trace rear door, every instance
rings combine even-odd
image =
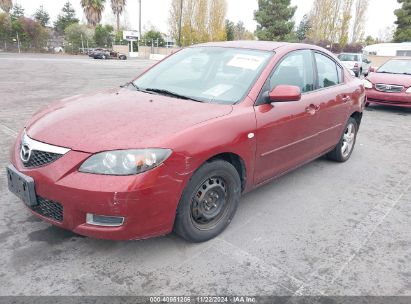
[[[316,65],[317,79],[317,93],[322,102],[319,104],[318,119],[318,125],[319,131],[316,144],[320,153],[324,152],[337,144],[347,121],[347,119],[354,93],[350,87],[345,81],[344,76],[344,71],[340,65],[331,57],[323,53],[315,51],[314,56]]]

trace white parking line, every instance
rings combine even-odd
[[[4,132],[6,134],[13,138],[17,136],[18,133],[15,131],[4,125],[0,124],[0,130]]]

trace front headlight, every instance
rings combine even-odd
[[[406,93],[410,93],[411,95],[411,86],[406,92]]]
[[[364,82],[364,87],[367,89],[371,89],[373,88],[373,84],[369,81],[370,80],[364,79],[363,84]]]
[[[94,155],[87,159],[81,166],[79,170],[80,172],[87,173],[107,175],[118,175],[122,176],[138,174],[152,169],[160,165],[171,155],[172,151],[168,149],[144,149],[140,150],[123,150],[103,152]]]

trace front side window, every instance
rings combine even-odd
[[[315,58],[317,66],[318,78],[318,86],[320,89],[329,87],[334,86],[340,83],[340,79],[339,74],[337,71],[338,66],[335,61],[324,55],[315,52]]]
[[[277,67],[270,79],[270,90],[273,90],[276,86],[281,85],[289,85],[296,86],[300,88],[302,93],[310,92],[314,90],[314,81],[313,64],[312,55],[311,51],[307,50],[293,52],[286,57],[281,62]]]
[[[157,91],[161,90],[170,92],[204,102],[227,104],[234,104],[242,100],[248,92],[266,65],[268,60],[273,56],[274,52],[243,49],[215,47],[196,47],[185,49],[170,57],[162,62],[133,82],[139,89],[149,91],[155,90]]]

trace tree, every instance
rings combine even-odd
[[[16,3],[13,7],[11,14],[11,17],[12,21],[16,20],[22,17],[24,17],[25,12],[24,8],[20,5]]]
[[[9,13],[13,6],[12,0],[0,0],[0,8],[8,14],[9,14]]]
[[[341,12],[341,8],[344,0],[314,0],[313,7],[310,13],[309,19],[310,21],[310,29],[307,36],[310,41],[317,43],[321,41],[336,42],[337,37],[340,30]]]
[[[226,31],[227,41],[231,41],[235,40],[235,26],[234,22],[230,21],[231,20],[226,19]]]
[[[302,41],[306,40],[307,36],[308,33],[311,27],[310,22],[308,15],[304,15],[300,23],[296,32],[297,39],[300,41]]]
[[[97,46],[104,47],[111,47],[114,37],[113,33],[114,29],[111,25],[104,25],[98,24],[95,29],[94,36],[94,40]]]
[[[397,28],[395,32],[394,39],[397,42],[404,42],[411,41],[411,0],[396,0],[403,6],[395,11],[395,15],[397,16],[397,21],[394,23],[397,24]]]
[[[181,18],[182,22],[181,27],[181,44],[184,46],[202,42],[227,40],[227,36],[225,19],[227,7],[226,4],[226,0],[184,0],[183,10]],[[172,0],[169,19],[170,35],[177,41],[179,37],[179,33],[181,9],[181,0]]]
[[[392,42],[394,39],[396,31],[396,29],[394,25],[390,26],[388,26],[380,30],[378,34],[378,38],[379,42],[383,42],[385,43]],[[410,39],[406,40],[406,41],[410,41]]]
[[[368,46],[368,45],[372,45],[377,43],[377,39],[375,39],[371,36],[367,36],[365,39],[364,43]]]
[[[362,41],[364,37],[365,31],[364,32],[366,18],[366,14],[369,6],[369,0],[357,0],[355,7],[354,22],[353,27],[352,42],[355,43]]]
[[[122,14],[126,5],[126,0],[111,0],[111,6],[113,13],[116,17],[116,26],[117,26],[116,30],[117,32],[120,31],[120,17]]]
[[[154,28],[151,29],[144,34],[143,39],[144,40],[146,45],[151,46],[158,46],[162,47],[165,46],[166,43],[164,39],[162,34]]]
[[[42,4],[39,9],[38,8],[34,15],[34,19],[38,22],[43,26],[45,26],[49,23],[50,17],[50,16],[46,10],[44,8]]]
[[[6,13],[0,13],[0,41],[3,41],[4,43],[4,48],[7,49],[7,42],[11,41],[12,31],[12,25],[10,15]]]
[[[258,24],[257,26],[256,35],[260,40],[279,41],[288,39],[294,28],[294,23],[292,19],[296,11],[297,7],[291,6],[290,5],[291,0],[258,0],[258,10],[254,14],[255,19]]]
[[[342,10],[341,14],[340,25],[339,44],[341,48],[343,48],[348,44],[349,36],[350,22],[352,17],[351,13],[354,0],[343,0]]]
[[[227,13],[227,5],[226,0],[210,0],[209,25],[209,33],[211,41],[223,41],[227,40],[225,28],[225,17]]]
[[[70,25],[72,24],[79,23],[79,19],[77,18],[76,17],[76,13],[73,7],[70,2],[71,1],[67,1],[64,6],[63,5],[62,11],[58,16],[56,22],[55,20],[54,26],[57,32],[61,34],[64,34],[64,30]]]
[[[102,13],[104,10],[105,0],[81,0],[81,4],[83,8],[88,24],[94,27],[98,24],[99,24],[102,18]]]
[[[90,28],[85,25],[82,25],[75,23],[70,25],[65,29],[65,40],[66,40],[69,47],[65,47],[65,51],[75,53],[77,53],[82,46],[82,42],[86,44],[86,41],[93,41],[94,31],[94,30]]]
[[[42,50],[47,44],[48,36],[48,32],[41,23],[40,23],[35,20],[29,18],[21,17],[19,21],[24,32],[23,38],[23,46],[30,49]]]

